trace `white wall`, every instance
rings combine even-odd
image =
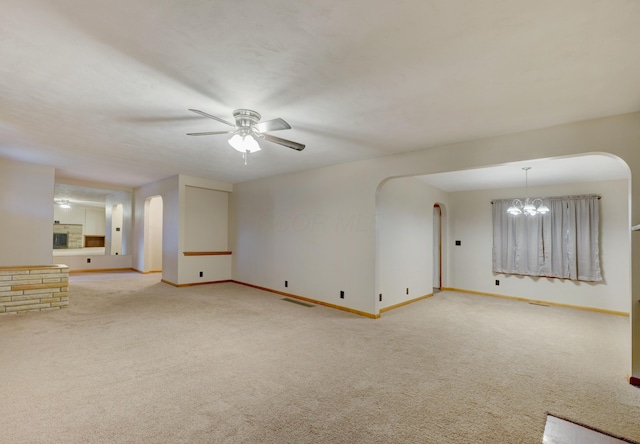
[[[121,247],[118,251],[119,255],[131,255],[133,248],[133,208],[132,193],[129,191],[115,191],[105,197],[105,218],[106,222],[105,227],[105,254],[108,255],[114,254],[116,249],[112,252],[113,222],[113,217],[112,213],[114,205],[122,204],[121,230],[119,233],[120,240],[119,245]]]
[[[86,254],[85,255],[69,256],[54,256],[53,258],[56,263],[68,265],[70,271],[104,270],[123,269],[128,269],[132,268],[132,255],[121,256],[98,254],[100,255]],[[87,263],[87,258],[91,259],[91,263]]]
[[[232,191],[232,185],[224,182],[183,175],[178,175],[134,189],[134,244],[133,267],[141,271],[145,270],[144,258],[145,250],[145,223],[144,219],[146,199],[153,196],[162,196],[162,251],[162,278],[170,283],[179,285],[218,280],[227,280],[231,278],[231,260],[229,256],[184,256],[183,252],[187,251],[187,239],[193,235],[189,234],[189,223],[206,237],[208,243],[212,239],[222,239],[226,243],[228,239],[227,229],[228,217],[224,216],[224,227],[207,226],[200,221],[194,221],[202,211],[201,206],[206,208],[205,213],[209,215],[213,207],[220,204],[220,200],[210,200],[211,195],[207,192],[202,196],[195,192],[190,201],[187,196],[187,189],[196,188],[226,192]],[[203,278],[199,278],[199,272],[209,270]],[[227,207],[217,207],[219,211],[228,211]],[[207,237],[210,229],[212,238]],[[199,246],[196,251],[202,251]],[[222,235],[219,230],[225,231]]]
[[[611,153],[618,156],[631,167],[632,178],[640,178],[640,112],[556,126],[539,130],[455,144],[275,177],[235,184],[231,204],[235,226],[232,243],[234,251],[234,279],[284,291],[283,281],[288,278],[292,284],[289,292],[371,313],[376,312],[375,213],[375,194],[379,184],[388,178],[463,170],[527,160],[594,153]],[[640,304],[634,303],[632,307],[632,374],[640,379]],[[640,276],[640,248],[633,248],[631,273]],[[640,300],[640,279],[634,279],[632,288],[633,300]],[[640,224],[640,204],[632,207],[632,224]],[[632,181],[632,199],[640,197],[640,180]],[[351,217],[356,221],[348,231],[336,222]],[[336,295],[340,289],[346,290],[346,299],[340,300]]]
[[[298,295],[372,314],[375,309],[375,280],[373,272],[375,267],[375,195],[378,181],[371,188],[368,180],[361,180],[362,163],[352,163],[236,184],[231,197],[234,260],[233,279],[238,281]],[[340,291],[344,291],[345,298],[340,300]],[[288,287],[283,286],[286,280],[290,283]]]
[[[87,208],[85,211],[85,215],[84,234],[93,235],[105,235],[106,220],[105,215],[105,210],[101,208]]]
[[[219,252],[228,251],[228,192],[213,189],[190,186],[185,186],[185,193],[185,251],[192,252]],[[182,258],[181,277],[181,283],[211,282],[231,279],[231,258],[227,255],[213,255],[211,256],[190,256]]]
[[[212,180],[180,175],[181,227],[178,285],[230,280],[232,276],[232,259],[230,255],[194,256],[184,256],[183,252],[211,252],[228,251],[228,196],[232,188],[231,184]]]
[[[120,202],[111,206],[111,218],[110,216],[111,226],[110,253],[112,255],[122,255],[123,238],[122,234],[123,216],[123,206]]]
[[[179,216],[180,212],[179,199],[179,176],[174,176],[166,179],[135,188],[133,194],[133,208],[134,214],[132,267],[137,270],[145,272],[145,245],[144,241],[145,231],[145,202],[147,198],[154,196],[161,196],[163,204],[162,219],[162,278],[169,282],[178,283],[179,226]]]
[[[185,251],[228,251],[228,192],[190,186],[186,186],[185,192],[186,204],[186,218],[185,222],[186,228]]]
[[[448,193],[428,185],[415,178],[401,178],[390,180],[384,183],[378,192],[377,209],[377,293],[383,295],[382,301],[378,303],[378,309],[385,308],[432,293],[434,285],[433,278],[434,261],[433,208],[436,203],[448,208]],[[446,239],[446,227],[442,238]],[[405,292],[409,287],[409,295]],[[443,278],[447,278],[446,271]]]
[[[52,263],[52,246],[53,196],[55,172],[54,168],[24,163],[2,158],[0,160],[0,266],[33,265],[47,265]]]
[[[162,270],[162,233],[163,217],[162,213],[163,209],[162,196],[154,196],[146,199],[145,204],[145,219],[144,223],[145,227],[144,239],[145,245],[145,266],[143,271],[148,272],[157,272]]]
[[[511,190],[488,190],[451,193],[451,234],[455,240],[461,240],[461,246],[450,246],[451,278],[448,287],[496,294],[628,313],[631,309],[630,265],[629,200],[628,196],[629,184],[627,180],[561,185],[546,187],[529,187],[529,196],[550,196],[596,194],[602,196],[600,203],[600,261],[604,281],[600,283],[579,282],[567,280],[518,276],[494,275],[492,271],[492,199],[523,197],[521,189]],[[500,286],[495,285],[496,278],[500,280]]]
[[[105,209],[97,207],[79,204],[71,204],[71,208],[67,209],[61,209],[57,204],[53,206],[53,220],[58,221],[62,224],[78,224],[83,226],[83,234],[105,235]]]

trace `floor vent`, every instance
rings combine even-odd
[[[293,303],[307,307],[314,307],[315,305],[304,302],[297,300],[288,298],[284,298],[281,300]]]

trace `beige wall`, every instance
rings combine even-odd
[[[235,279],[278,290],[284,290],[283,283],[286,278],[293,284],[289,292],[370,313],[377,313],[376,262],[376,192],[380,184],[388,178],[454,171],[526,160],[595,153],[611,153],[618,156],[629,165],[633,177],[640,178],[640,112],[553,127],[540,130],[433,148],[248,182],[235,184],[231,204],[235,229],[233,242]],[[632,308],[633,374],[640,376],[640,304],[628,302]],[[640,277],[640,249],[633,249],[632,273]],[[632,222],[640,225],[640,206],[632,206]],[[633,301],[640,299],[640,278],[633,282]],[[632,200],[640,195],[640,180],[632,181]],[[346,290],[346,299],[339,300],[339,290]],[[631,302],[632,294],[625,296]]]
[[[0,266],[31,265],[47,265],[52,263],[53,212],[54,168],[29,164],[0,158]]]
[[[294,294],[372,314],[375,309],[375,275],[375,195],[378,182],[371,183],[366,161],[318,169],[260,180],[235,184],[231,198],[232,216],[235,231],[232,246],[234,260],[233,275],[235,280]],[[344,291],[345,298],[340,300],[340,291]],[[284,287],[285,279],[290,284]]]
[[[553,127],[540,130],[445,146],[236,184],[230,200],[232,225],[230,246],[233,251],[233,277],[238,280],[284,291],[284,280],[290,280],[290,292],[369,313],[377,313],[376,236],[376,194],[380,184],[389,178],[461,170],[525,160],[593,153],[611,153],[623,159],[631,168],[631,220],[633,225],[640,225],[640,205],[633,205],[640,193],[640,112]],[[54,169],[24,164],[1,159],[0,164],[0,208],[4,216],[0,221],[0,265],[17,265],[36,262],[48,263],[51,259],[51,228]],[[180,266],[189,268],[181,256],[185,246],[185,186],[192,186],[231,191],[231,185],[208,180],[179,176],[136,188],[133,266],[141,270],[143,255],[143,218],[145,197],[159,195],[163,196],[163,278],[180,284]],[[632,374],[640,378],[640,283],[640,279],[634,279],[628,299],[632,310]],[[632,275],[640,276],[640,234],[633,234]],[[16,233],[28,233],[32,236],[27,243],[17,241]],[[345,291],[345,300],[338,299],[340,290]]]
[[[219,252],[228,251],[228,192],[214,189],[191,186],[185,186],[185,251],[192,252]],[[210,256],[190,256],[181,258],[182,263],[181,272],[181,283],[211,282],[231,279],[231,257],[227,255],[214,255]]]
[[[133,194],[133,244],[132,265],[136,270],[145,271],[145,219],[145,202],[149,197],[162,196],[162,278],[170,282],[178,283],[179,222],[180,207],[179,202],[179,176],[174,176],[166,179],[135,188]]]
[[[145,245],[144,248],[145,254],[143,271],[147,272],[151,271],[156,272],[162,270],[162,245],[163,205],[161,196],[154,196],[146,199],[145,203],[144,240]]]
[[[434,246],[433,237],[434,223],[433,208],[436,203],[441,204],[446,215],[449,204],[449,194],[414,178],[391,179],[380,187],[378,192],[376,222],[377,230],[376,271],[378,296],[382,294],[382,301],[378,300],[378,310],[433,293]],[[444,264],[447,256],[447,224],[443,229]],[[443,277],[447,283],[448,275],[447,267],[443,267]]]
[[[149,197],[162,196],[162,251],[162,273],[163,279],[173,284],[179,285],[220,280],[227,280],[231,278],[231,258],[227,256],[204,256],[186,257],[183,253],[194,247],[200,252],[204,246],[222,246],[228,242],[228,208],[226,194],[232,190],[232,185],[224,182],[182,175],[178,175],[134,189],[134,244],[133,265],[136,270],[145,271],[145,250],[144,246],[145,228],[145,202]],[[198,237],[206,243],[200,245],[196,241]],[[201,217],[214,222],[209,225],[206,220],[200,220]],[[198,277],[201,270],[204,274],[203,278]]]
[[[492,199],[511,198],[522,195],[519,189],[486,190],[451,193],[451,234],[457,240],[461,240],[461,246],[450,245],[451,279],[448,286],[455,288],[592,308],[629,313],[631,309],[630,243],[629,220],[629,184],[627,180],[558,185],[547,187],[529,187],[529,196],[552,196],[590,194],[601,195],[600,206],[600,261],[604,281],[600,283],[591,283],[566,280],[516,276],[494,275],[492,271],[492,209],[490,203]],[[500,279],[500,286],[495,285],[495,279]]]
[[[105,255],[114,255],[117,250],[120,256],[124,255],[131,256],[133,247],[132,246],[133,212],[132,195],[131,191],[116,191],[106,196],[105,205],[106,224],[105,227],[106,240],[105,249]],[[122,211],[121,217],[119,217],[121,224],[120,226],[121,230],[118,235],[118,239],[115,238],[113,210],[117,205],[121,205]]]

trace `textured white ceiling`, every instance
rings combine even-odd
[[[117,191],[115,190],[70,184],[62,183],[56,183],[54,189],[54,201],[67,200],[71,203],[92,206],[98,206],[104,208],[107,196]]]
[[[523,168],[528,167],[528,184],[532,187],[544,185],[552,185],[626,179],[630,179],[630,171],[628,166],[619,158],[607,155],[584,155],[578,156],[510,163],[490,167],[421,176],[417,178],[437,188],[450,192],[486,189],[517,188],[524,188],[527,179]]]
[[[534,2],[503,0],[364,1],[212,0],[3,0],[0,16],[0,156],[55,166],[60,177],[134,186],[181,173],[236,182],[283,173],[640,110],[640,2],[633,0],[541,0]],[[231,120],[234,108],[250,108],[260,112],[265,120],[282,117],[294,127],[274,134],[307,144],[302,153],[268,143],[244,165],[241,156],[227,145],[225,136],[189,137],[184,133],[228,129],[224,125],[186,111],[192,107]]]

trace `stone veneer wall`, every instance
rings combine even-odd
[[[60,233],[68,235],[67,242],[67,248],[74,249],[83,247],[83,225],[79,224],[53,224],[53,233]]]
[[[66,265],[49,265],[42,266],[0,267],[0,315],[14,314],[32,311],[40,311],[64,308],[68,306],[68,286],[69,270]]]

